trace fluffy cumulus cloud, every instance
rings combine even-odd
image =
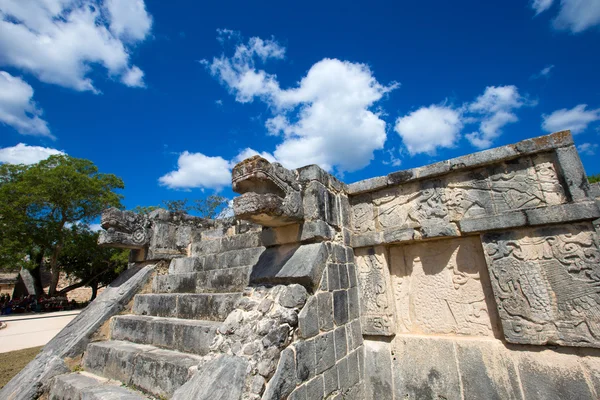
[[[484,93],[473,102],[467,106],[467,110],[479,119],[479,130],[468,134],[466,136],[473,146],[481,149],[490,147],[493,143],[502,133],[502,128],[508,124],[519,121],[514,111],[524,106],[530,106],[535,105],[535,103],[520,95],[516,86],[510,85],[505,86],[490,86],[485,89]]]
[[[257,67],[258,63],[263,63],[270,59],[281,59],[285,57],[285,49],[273,39],[265,40],[255,37],[244,43],[238,42],[232,56],[223,55],[204,62],[209,70],[235,97],[238,102],[245,103],[259,99],[269,105],[274,114],[266,123],[267,133],[281,137],[281,141],[273,152],[273,156],[286,167],[293,168],[309,164],[317,164],[329,171],[353,171],[364,167],[372,160],[374,151],[383,148],[386,137],[386,124],[372,108],[384,95],[397,87],[396,83],[385,85],[379,83],[367,65],[332,59],[324,59],[314,64],[296,87],[281,88],[277,76]],[[239,35],[230,31],[219,31],[219,40],[225,44],[233,40],[239,40]]]
[[[53,138],[49,128],[47,122],[41,118],[42,112],[33,101],[33,97],[34,93],[33,88],[19,77],[15,77],[4,71],[0,71],[0,122],[8,125],[14,128],[20,133],[24,135],[35,135]]]
[[[557,110],[548,115],[542,115],[542,128],[548,132],[554,132],[568,129],[574,134],[580,133],[586,130],[589,124],[600,120],[600,108],[596,109],[588,110],[586,104],[580,104],[571,109],[563,109]]]
[[[229,161],[219,156],[212,157],[199,153],[191,153],[186,151],[180,154],[178,160],[178,168],[159,178],[159,183],[172,189],[190,189],[194,188],[209,189],[214,189],[218,190],[226,186],[231,184],[231,169],[238,163],[247,158],[257,155],[259,155],[271,162],[277,161],[272,154],[265,152],[259,152],[250,148],[245,148]]]
[[[204,188],[221,188],[231,183],[231,163],[219,156],[214,157],[208,156],[201,153],[192,153],[185,151],[178,158],[178,169],[159,178],[159,183],[170,188],[175,189]]]
[[[600,2],[597,0],[561,0],[558,14],[553,21],[553,25],[556,29],[563,30],[567,30],[573,33],[578,33],[593,27],[600,25]],[[536,15],[550,8],[554,0],[534,0],[531,5],[536,12]]]
[[[414,155],[420,153],[424,153],[432,155],[440,148],[449,148],[455,146],[461,138],[461,132],[466,125],[473,124],[479,124],[479,130],[464,135],[474,147],[481,149],[490,147],[493,143],[502,133],[502,128],[508,124],[519,120],[514,111],[525,106],[532,106],[536,103],[520,95],[516,86],[508,85],[506,86],[491,86],[486,88],[483,94],[479,96],[472,102],[466,103],[459,107],[444,105],[431,105],[427,107],[422,107],[396,120],[395,130],[400,136],[409,154]]]
[[[29,146],[20,142],[17,146],[2,148],[0,150],[0,163],[17,164],[34,164],[51,156],[51,155],[64,154],[66,153],[55,149],[36,146]]]
[[[97,91],[89,74],[92,64],[99,64],[106,68],[110,76],[119,76],[124,84],[136,87],[142,86],[141,80],[143,73],[139,68],[130,64],[128,46],[144,39],[150,32],[152,21],[146,10],[143,0],[108,0],[104,2],[88,0],[0,0],[0,64],[19,68],[33,74],[41,81],[66,87],[81,91]]]
[[[584,143],[582,144],[577,146],[577,150],[582,154],[584,155],[593,156],[595,155],[599,145],[595,143]]]
[[[461,111],[445,106],[432,105],[428,107],[423,107],[405,116],[398,118],[396,122],[395,129],[402,139],[409,153],[413,155],[420,153],[434,154],[438,147],[453,147],[459,138],[459,134],[463,126]]]

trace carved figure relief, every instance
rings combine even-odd
[[[393,301],[390,288],[391,283],[390,278],[389,269],[384,246],[378,246],[374,248],[365,248],[357,250],[355,256],[356,264],[358,268],[358,279],[361,301],[361,313],[363,334],[370,335],[377,335],[390,336],[395,333],[395,319]]]
[[[446,178],[414,182],[386,189],[373,193],[371,202],[369,195],[361,195],[352,199],[353,224],[355,231],[360,233],[391,228],[413,228],[457,222],[464,218],[480,218],[513,210],[534,208],[565,203],[566,198],[554,166],[552,155],[542,154],[532,157],[526,157],[466,172],[449,174]]]
[[[456,239],[392,247],[390,251],[390,260],[392,267],[392,278],[399,325],[399,332],[412,333],[493,336],[493,330],[485,295],[490,299],[492,295],[489,282],[481,279],[481,272],[485,272],[485,261],[479,240],[475,238]],[[492,308],[492,319],[496,312]]]
[[[591,224],[577,224],[566,226],[538,228],[521,231],[482,235],[493,288],[506,340],[513,343],[544,344],[548,343],[564,345],[600,347],[600,253],[597,242],[597,236]]]

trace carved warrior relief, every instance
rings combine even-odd
[[[514,210],[540,207],[564,203],[566,198],[558,177],[551,154],[542,154],[501,163],[490,167],[463,172],[452,173],[442,179],[435,179],[409,183],[384,189],[369,195],[359,195],[352,200],[353,221],[355,230],[362,233],[378,229],[383,230],[394,227],[405,228],[412,228],[456,222],[464,218],[479,218]],[[373,201],[367,201],[370,195]]]
[[[600,347],[600,253],[597,241],[597,236],[590,223],[492,234],[486,234],[482,236],[493,289],[506,339],[512,343],[535,344],[556,344],[570,346]]]
[[[390,276],[386,253],[386,249],[382,246],[378,246],[373,248],[365,248],[356,250],[355,255],[355,260],[358,270],[358,280],[361,296],[361,317],[362,333],[366,335],[373,335],[392,336],[395,332],[395,320],[393,300],[390,287]]]
[[[421,243],[394,247],[390,248],[390,257],[393,287],[396,305],[399,333],[443,334],[493,336],[492,322],[497,320],[495,307],[488,308],[488,302],[493,296],[487,276],[483,252],[478,238],[470,237],[449,240]]]

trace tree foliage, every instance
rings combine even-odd
[[[71,278],[76,278],[76,282],[57,292],[59,296],[79,287],[88,286],[92,288],[92,296],[90,300],[94,299],[99,288],[107,285],[117,278],[119,274],[127,268],[129,252],[127,249],[105,248],[97,245],[99,232],[92,232],[85,226],[75,225],[65,232],[64,245],[58,260],[58,266]]]
[[[591,183],[595,183],[600,182],[600,174],[596,174],[594,175],[588,176],[588,181]]]
[[[114,175],[98,173],[98,169],[91,161],[63,155],[54,155],[32,166],[0,164],[0,266],[12,268],[27,267],[31,269],[38,269],[42,261],[48,257],[52,276],[48,294],[55,295],[60,271],[58,260],[65,242],[65,238],[70,226],[81,223],[86,224],[99,216],[104,209],[111,206],[120,207],[122,196],[114,191],[125,188],[122,180]]]
[[[203,198],[195,199],[192,201],[186,198],[177,200],[166,200],[162,202],[162,206],[171,212],[192,213],[202,218],[215,219],[227,206],[228,201],[227,198],[217,195],[211,195]],[[142,214],[147,214],[156,209],[160,208],[160,206],[136,206],[132,211]]]

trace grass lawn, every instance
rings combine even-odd
[[[0,389],[2,388],[19,372],[39,353],[43,346],[3,353],[0,353]]]

